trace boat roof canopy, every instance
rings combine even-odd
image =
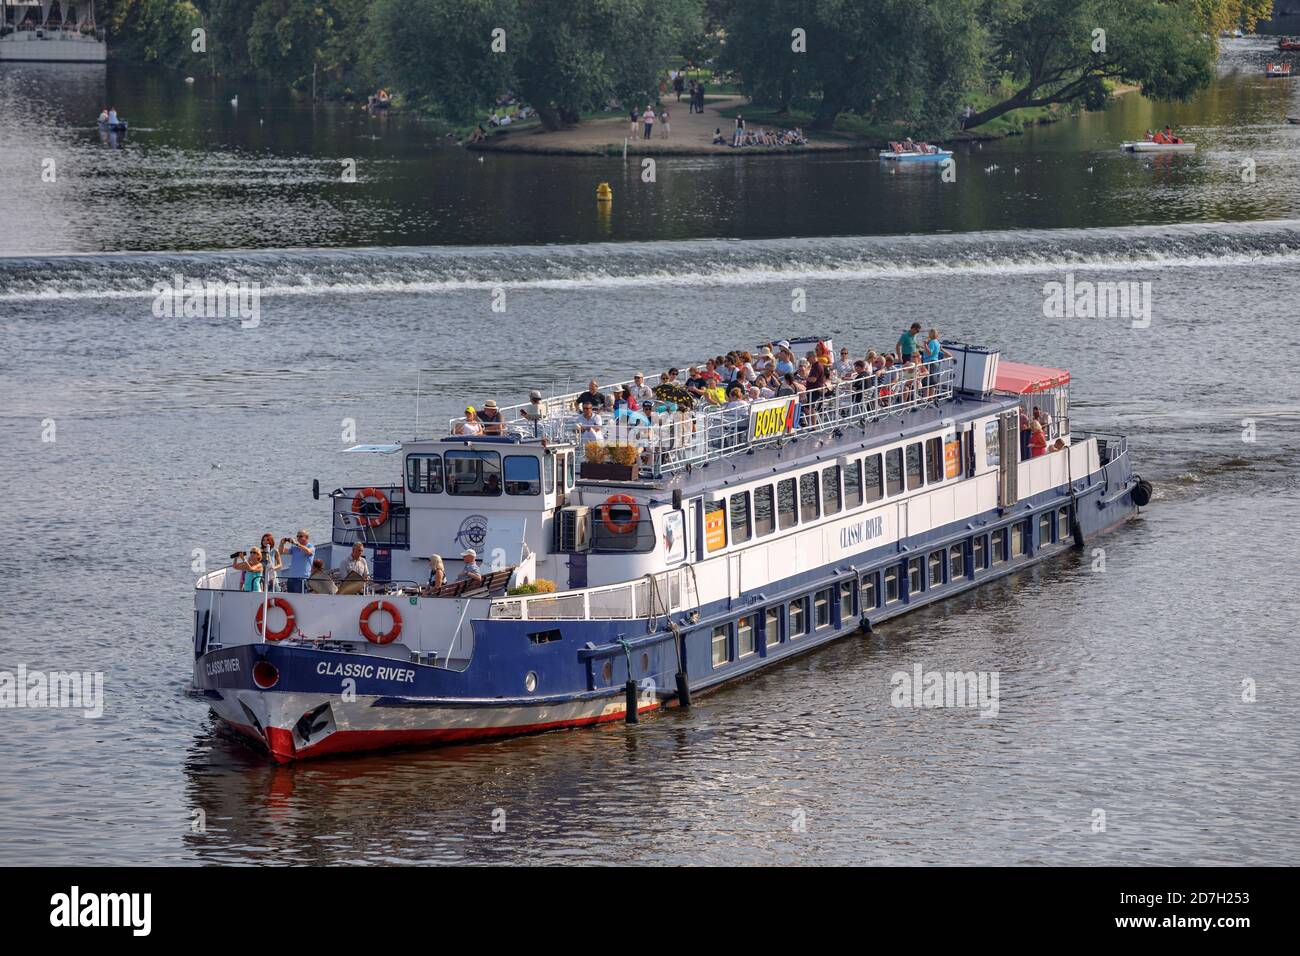
[[[1038,366],[1004,360],[999,361],[995,383],[995,391],[1016,394],[1025,394],[1044,391],[1067,384],[1070,380],[1069,371],[1062,369]]]
[[[392,454],[401,450],[401,444],[395,443],[387,444],[360,444],[352,446],[344,450],[345,453],[373,453]]]

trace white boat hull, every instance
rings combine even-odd
[[[1165,144],[1146,141],[1122,143],[1121,149],[1128,152],[1190,152],[1195,150],[1197,144],[1193,143]]]

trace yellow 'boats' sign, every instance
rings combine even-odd
[[[749,429],[749,441],[757,441],[790,433],[798,426],[799,408],[797,397],[791,396],[754,403],[750,408]]]

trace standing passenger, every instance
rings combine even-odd
[[[297,533],[295,540],[283,539],[280,548],[281,554],[288,556],[287,566],[282,570],[287,592],[295,593],[303,593],[304,582],[309,576],[314,549],[309,543],[309,533],[304,529],[300,529]]]

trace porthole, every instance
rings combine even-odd
[[[537,674],[531,671],[526,674],[524,681],[525,690],[530,693],[535,691],[537,686],[538,681]]]
[[[611,660],[606,660],[603,665],[601,673],[603,681],[606,685],[612,683],[613,671],[613,666]]]

